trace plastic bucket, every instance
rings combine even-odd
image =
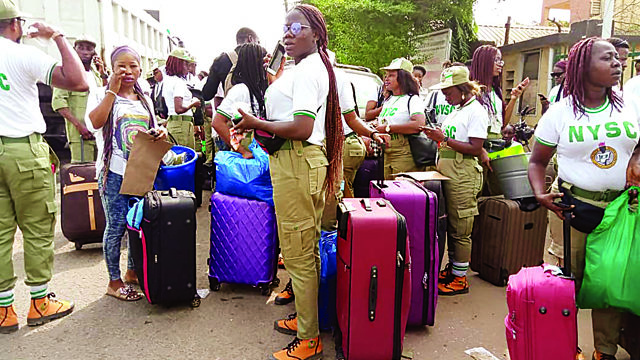
[[[497,178],[506,199],[520,199],[535,196],[530,185],[527,173],[530,153],[497,158],[491,161],[491,166]]]
[[[157,190],[168,190],[171,188],[175,188],[178,190],[185,190],[193,192],[195,191],[195,173],[197,156],[195,150],[179,145],[174,145],[171,150],[178,154],[186,153],[185,163],[173,166],[161,165],[157,173],[154,188]]]

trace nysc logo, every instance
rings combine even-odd
[[[2,73],[0,73],[0,90],[7,91],[11,90],[10,89],[10,86],[6,75]]]
[[[612,167],[616,164],[618,156],[615,149],[602,143],[601,143],[599,147],[594,150],[591,154],[591,160],[593,164],[602,169],[608,169]]]

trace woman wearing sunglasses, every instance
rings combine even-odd
[[[474,51],[470,73],[470,78],[483,86],[483,90],[477,98],[481,105],[483,105],[489,114],[488,140],[497,139],[502,139],[501,129],[508,124],[514,110],[517,100],[529,84],[529,79],[525,78],[524,80],[511,90],[511,95],[508,103],[505,107],[503,100],[503,92],[501,87],[504,62],[500,51],[497,47],[490,45],[483,45]],[[484,176],[487,195],[498,195],[502,193],[496,177],[492,175],[487,152],[483,151],[480,158],[484,168]]]
[[[235,127],[236,131],[256,130],[256,134],[265,133],[274,134],[266,142],[263,134],[262,142],[270,154],[270,167],[281,251],[293,285],[297,314],[275,322],[275,329],[282,333],[296,336],[288,346],[272,355],[270,359],[318,359],[322,357],[322,346],[320,342],[317,307],[320,267],[318,244],[326,191],[331,191],[342,170],[341,165],[343,134],[335,75],[327,52],[327,29],[323,14],[316,8],[309,5],[298,5],[287,14],[283,38],[286,54],[294,59],[295,66],[285,72],[278,72],[266,92],[265,101],[267,120],[262,120],[239,109],[244,119]]]
[[[565,76],[566,69],[567,65],[567,60],[559,60],[553,67],[551,75],[554,85],[550,91],[549,90],[548,98],[544,98],[541,93],[539,94],[542,107],[542,114],[546,113],[550,105],[560,100],[564,97],[562,93]]]

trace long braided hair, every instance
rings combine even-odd
[[[266,112],[264,95],[268,86],[268,82],[265,70],[263,66],[263,59],[267,52],[262,46],[254,43],[248,43],[240,46],[238,53],[238,59],[230,82],[234,85],[242,83],[246,85],[250,93],[251,105],[254,114],[259,117],[266,118]],[[254,103],[257,103],[258,108],[254,109]]]
[[[484,45],[477,48],[474,52],[472,59],[470,74],[470,79],[484,86],[484,90],[477,99],[484,107],[488,109],[490,114],[492,114],[499,111],[504,118],[505,103],[503,102],[502,109],[494,109],[490,96],[492,88],[499,99],[503,100],[503,94],[501,86],[502,78],[502,73],[497,76],[492,75],[496,56],[499,51],[497,47],[490,45]]]
[[[584,100],[585,98],[585,80],[589,75],[591,64],[591,59],[593,44],[599,41],[607,41],[597,37],[591,37],[582,40],[572,46],[569,52],[568,61],[565,77],[565,85],[563,92],[565,97],[571,95],[571,99],[575,116],[581,116],[585,114]],[[606,95],[615,109],[619,111],[623,105],[623,101],[621,97],[609,87],[606,90]]]
[[[113,151],[113,144],[112,140],[113,132],[113,105],[103,128],[102,132],[104,143],[104,148],[103,157],[104,165],[102,171],[103,184],[105,184]],[[136,82],[133,88],[134,92],[149,115],[149,127],[155,127],[156,124],[152,109],[146,99],[141,87],[137,81]],[[114,64],[119,56],[126,53],[133,55],[140,66],[141,61],[139,54],[131,47],[125,45],[117,47],[113,50],[110,58],[113,67],[115,68]]]
[[[309,21],[311,28],[318,36],[317,45],[318,51],[323,62],[327,70],[329,78],[329,92],[327,97],[325,121],[325,130],[327,157],[329,163],[326,180],[324,185],[327,189],[328,193],[332,193],[336,184],[335,181],[339,176],[342,171],[343,131],[336,80],[335,74],[327,51],[328,35],[326,24],[323,14],[314,6],[306,4],[302,4],[295,7],[292,11],[297,10]]]
[[[168,76],[175,76],[183,78],[186,77],[187,73],[184,69],[185,69],[185,64],[187,64],[187,61],[178,58],[173,56],[168,56],[167,61],[165,65],[165,70]]]

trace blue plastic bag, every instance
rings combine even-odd
[[[215,157],[216,171],[216,191],[228,195],[257,200],[266,202],[273,206],[273,189],[270,176],[269,167],[269,156],[254,139],[248,148],[253,154],[254,158],[250,159],[244,159],[240,153],[227,151],[221,151],[217,153]]]
[[[144,202],[144,198],[132,197],[129,201],[129,210],[126,217],[128,227],[136,230],[140,230],[140,225],[142,221],[143,215]]]
[[[336,317],[336,286],[337,264],[336,256],[337,250],[336,244],[337,236],[337,231],[328,232],[322,231],[319,243],[319,250],[321,262],[321,270],[320,283],[318,295],[319,319],[319,326],[321,330],[330,330],[334,325]]]

